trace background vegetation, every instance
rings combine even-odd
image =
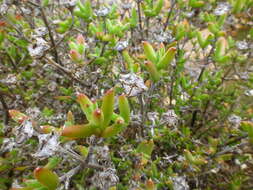
[[[0,169],[0,189],[25,190],[84,189],[154,190],[165,189],[183,190],[196,189],[217,189],[246,190],[253,189],[252,177],[253,165],[252,151],[253,135],[253,54],[253,0],[124,0],[120,1],[80,0],[1,0],[0,7]]]

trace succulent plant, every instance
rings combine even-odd
[[[176,52],[176,48],[175,47],[171,47],[166,51],[163,45],[158,52],[155,52],[155,51],[151,45],[151,44],[145,41],[143,43],[144,54],[145,52],[146,57],[148,60],[145,64],[146,69],[147,69],[150,74],[153,81],[157,82],[160,78],[162,74],[162,70],[166,70],[169,68],[170,64],[173,60],[175,57]]]
[[[77,94],[77,101],[80,105],[89,123],[80,125],[70,125],[62,127],[61,135],[66,137],[75,138],[81,138],[88,137],[94,134],[99,137],[103,137],[107,138],[115,135],[122,131],[130,122],[130,110],[128,101],[125,95],[121,95],[118,99],[119,108],[120,114],[114,113],[115,90],[112,89],[107,91],[105,95],[103,96],[101,108],[98,108],[98,103],[90,100],[86,95],[82,94]]]
[[[47,165],[43,167],[39,167],[35,169],[33,173],[35,179],[31,179],[26,181],[25,184],[26,185],[25,187],[15,188],[11,188],[11,190],[33,190],[37,189],[44,190],[56,190],[59,185],[59,179],[58,175],[54,172],[51,170],[59,163],[59,159],[57,158],[52,158],[48,163]]]
[[[48,0],[39,1],[31,0],[1,0],[0,5],[0,175],[0,189],[40,190],[61,189],[103,189],[107,190],[148,189],[252,189],[252,175],[253,111],[252,106],[253,88],[252,51],[253,37],[252,20],[253,0],[229,0],[225,1],[209,0],[130,0],[126,1],[114,0],[62,0],[58,1]]]

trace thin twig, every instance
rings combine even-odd
[[[53,34],[49,25],[47,18],[43,9],[44,8],[40,6],[40,8],[39,6],[41,12],[42,18],[43,21],[48,30],[49,34],[49,37],[54,50],[54,53],[55,61],[61,65],[63,65],[58,55],[56,44],[54,39]]]
[[[0,100],[2,104],[2,106],[4,110],[4,124],[7,125],[9,121],[9,111],[8,113],[9,109],[6,103],[2,94],[0,94]]]
[[[221,146],[219,147],[225,147],[235,143],[242,140],[243,139],[247,138],[248,136],[248,134],[244,134],[244,135],[237,137],[234,138],[227,142]]]
[[[17,72],[17,67],[15,62],[9,53],[6,51],[6,54],[9,59],[12,66],[15,72]]]
[[[209,59],[215,48],[214,44],[212,47],[212,48],[209,53],[206,57],[206,62],[204,66],[202,68],[197,80],[198,84],[198,88],[202,83],[202,81],[201,80],[204,73],[206,69],[209,64]],[[195,124],[195,122],[197,118],[198,110],[195,110],[192,115],[191,123],[190,124],[191,128],[193,128]],[[197,88],[195,88],[192,95],[191,95],[190,99],[191,101],[196,92]]]
[[[142,23],[141,12],[140,3],[138,0],[137,5],[138,11],[139,25],[139,29],[141,34],[141,38],[143,41],[143,32]]]
[[[215,155],[210,156],[210,159],[214,158],[221,155],[231,152],[232,152],[236,149],[238,148],[249,144],[249,142],[243,142],[241,143],[231,147],[226,148],[226,147],[222,150],[214,154]]]
[[[174,6],[177,4],[174,2],[172,3],[171,4],[170,9],[167,17],[164,25],[164,29],[165,31],[167,27],[171,16],[172,14],[172,10],[173,12]]]
[[[209,99],[206,104],[204,108],[204,110],[201,115],[202,120],[200,124],[197,128],[194,129],[193,133],[197,133],[195,132],[198,131],[201,127],[205,125],[204,121],[206,114],[211,102],[211,99]],[[222,86],[223,82],[224,84],[225,79],[229,74],[231,70],[231,68],[227,70],[227,71],[222,78],[220,83],[217,85],[216,89],[215,89],[211,92],[209,94],[210,97],[216,93],[220,86]]]
[[[59,69],[72,79],[82,85],[88,88],[91,86],[89,85],[88,85],[74,76],[71,71],[68,70],[63,67],[51,59],[47,57],[42,58],[48,63],[52,65],[53,65]]]
[[[169,106],[172,107],[172,103],[174,90],[174,84],[176,77],[176,75],[177,65],[174,67],[172,67],[172,71],[171,80],[170,86],[169,99],[170,99],[169,102]],[[179,57],[179,52],[178,50],[175,58],[176,62],[177,60],[178,55]],[[177,48],[179,51],[179,45],[177,42]]]
[[[146,20],[146,37],[148,40],[149,34],[149,23],[150,17],[147,17]]]
[[[145,108],[143,98],[143,94],[141,94],[137,96],[140,106],[141,120],[142,125],[141,126],[141,134],[143,138],[144,135],[144,131],[145,127],[143,126],[145,126],[146,116],[144,108]]]
[[[65,149],[66,148],[61,147],[60,146],[59,151],[67,154],[78,161],[80,161],[82,165],[82,168],[86,168],[84,167],[88,168],[100,170],[104,170],[104,167],[99,165],[87,163],[86,160],[87,159],[84,159],[79,155],[70,151]]]
[[[71,13],[71,17],[72,21],[71,19],[71,24],[67,32],[64,33],[61,39],[56,42],[55,47],[51,47],[49,50],[49,51],[53,49],[58,47],[63,41],[67,35],[69,35],[72,31],[74,24],[74,16],[72,12]]]

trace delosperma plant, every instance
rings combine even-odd
[[[98,108],[98,102],[92,101],[84,94],[78,94],[76,98],[78,103],[79,103],[82,110],[85,115],[88,122],[87,124],[75,124],[75,122],[72,114],[70,111],[68,114],[67,120],[64,125],[61,129],[50,126],[40,126],[41,131],[46,133],[55,132],[59,132],[61,136],[65,137],[74,138],[83,138],[88,137],[93,135],[106,138],[116,135],[120,132],[129,124],[130,118],[130,109],[128,101],[125,95],[123,94],[118,97],[118,101],[119,109],[120,113],[118,114],[114,113],[114,105],[115,93],[113,89],[107,91],[105,95],[103,96],[101,108]],[[30,118],[28,116],[16,110],[9,110],[9,113],[13,119],[17,122],[21,124]]]
[[[253,0],[84,0],[0,0],[0,189],[25,190],[88,189],[95,190],[142,190],[217,189],[247,190],[253,187],[252,178],[253,108],[253,53]]]
[[[114,112],[114,89],[110,89],[104,96],[102,102],[101,108],[98,108],[97,102],[92,102],[86,95],[82,94],[77,94],[77,100],[81,107],[83,112],[86,116],[88,123],[80,125],[75,125],[73,121],[69,121],[66,126],[64,126],[61,132],[61,135],[66,137],[73,138],[83,138],[88,137],[92,135],[95,135],[99,137],[110,137],[118,134],[125,127],[129,124],[130,118],[130,110],[129,106],[128,101],[125,95],[119,95],[118,102],[120,113],[119,115]]]
[[[51,170],[59,163],[59,159],[55,158],[53,158],[43,167],[39,167],[34,170],[33,174],[35,179],[27,180],[25,183],[26,187],[18,188],[13,188],[10,190],[28,190],[33,189],[48,190],[52,190],[56,189],[59,184],[60,181],[59,178],[56,173]]]
[[[84,138],[92,136],[92,135],[103,138],[107,138],[115,136],[119,133],[129,124],[130,120],[130,109],[127,97],[123,94],[118,97],[119,114],[115,113],[114,111],[115,93],[115,89],[110,89],[105,94],[102,99],[101,108],[98,107],[98,101],[92,101],[84,94],[79,93],[75,98],[78,103],[79,103],[82,110],[85,115],[88,122],[87,124],[75,124],[74,115],[70,112],[68,112],[67,119],[63,127],[59,128],[47,125],[37,127],[36,121],[31,121],[31,127],[38,130],[39,132],[47,134],[50,133],[55,133],[62,137],[62,141],[67,141],[75,139]],[[32,181],[26,182],[27,187],[17,188],[12,189],[19,189],[21,190],[30,189],[53,190],[57,188],[59,184],[59,177],[53,172],[50,170],[57,164],[54,164],[60,161],[55,158],[50,161],[45,167],[39,168],[34,169],[34,176],[37,181]],[[9,110],[10,116],[17,122],[21,124],[28,122],[32,118],[16,110]],[[85,151],[82,146],[80,151]],[[49,149],[44,151],[50,151],[50,147]],[[87,165],[89,163],[84,163]]]

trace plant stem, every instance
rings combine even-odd
[[[212,48],[209,53],[206,57],[206,62],[204,66],[203,66],[199,75],[197,79],[198,85],[198,87],[202,84],[202,81],[201,80],[204,73],[208,64],[209,64],[209,58],[213,52],[215,47],[213,44]],[[192,129],[194,127],[198,112],[198,110],[195,110],[192,115],[191,123],[190,125]],[[191,97],[190,96],[190,100],[192,99],[196,92],[196,90],[197,88],[195,88],[193,93]]]
[[[175,67],[171,67],[173,68],[171,77],[170,90],[169,95],[170,103],[169,101],[169,106],[172,107],[173,94],[174,90],[173,87],[174,89],[174,83],[176,78],[177,70],[177,64]],[[175,58],[176,62],[177,60],[178,55],[179,57],[179,52],[178,50]],[[179,49],[179,44],[177,44],[177,49]]]
[[[174,7],[176,4],[174,1],[172,4],[172,0],[171,1],[169,12],[166,19],[164,26],[164,29],[165,31],[169,23],[170,18],[172,14],[172,12],[174,8]]]
[[[194,132],[192,133],[196,133],[200,128],[206,124],[206,122],[204,122],[207,111],[211,102],[211,99],[209,99],[205,105],[204,110],[201,115],[202,120],[201,121],[200,125],[192,131]],[[217,85],[216,89],[215,89],[211,92],[209,93],[209,97],[210,96],[214,95],[222,84],[224,83],[225,79],[229,74],[231,70],[231,68],[227,70],[227,71],[222,78],[221,82]]]
[[[2,104],[2,106],[4,110],[4,124],[7,125],[9,121],[9,112],[8,111],[9,109],[6,103],[2,94],[0,94],[0,100]]]
[[[146,37],[148,40],[149,34],[149,21],[150,17],[147,17],[146,20]]]
[[[221,150],[221,151],[216,153],[209,158],[211,159],[221,155],[225,154],[229,152],[233,152],[234,150],[238,148],[249,144],[249,142],[243,142],[241,143],[236,145],[228,148],[223,149],[225,150]]]
[[[47,28],[49,33],[49,37],[54,50],[54,55],[55,61],[61,65],[63,65],[58,55],[56,44],[54,39],[53,34],[50,27],[46,16],[44,11],[42,7],[40,7],[41,15],[42,15],[42,19],[44,23]]]
[[[15,72],[17,72],[17,67],[15,62],[9,53],[6,51],[6,54],[9,59],[12,66]]]
[[[138,12],[139,24],[139,28],[141,35],[141,40],[143,40],[143,34],[142,21],[141,14],[140,1],[138,1],[137,4]]]
[[[71,13],[71,24],[68,31],[64,33],[64,34],[61,39],[56,42],[54,47],[51,47],[48,51],[52,50],[53,49],[58,47],[64,40],[66,36],[70,34],[73,28],[74,24],[74,16],[72,12]]]
[[[44,57],[44,60],[48,63],[52,65],[53,65],[59,69],[67,75],[72,79],[82,85],[88,88],[90,88],[90,85],[88,85],[74,76],[71,72],[71,71],[68,70],[63,67],[51,59],[47,57]]]
[[[144,104],[143,98],[143,94],[139,94],[141,95],[138,95],[138,99],[140,106],[141,120],[141,124],[142,122],[141,127],[141,135],[144,136],[144,130],[145,120],[146,116],[144,108],[145,107]]]

